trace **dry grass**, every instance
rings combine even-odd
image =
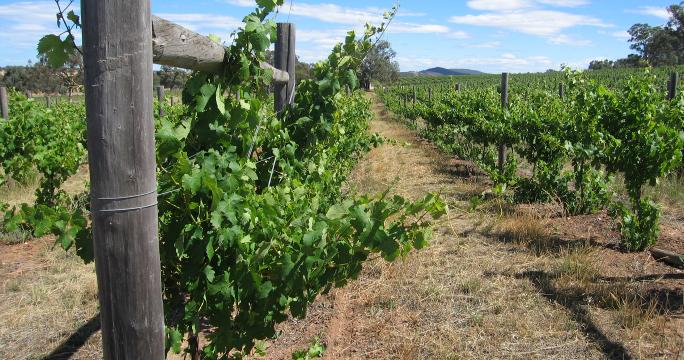
[[[31,233],[25,230],[21,229],[14,231],[10,232],[6,232],[2,229],[0,229],[0,244],[9,245],[14,245],[18,244],[23,243],[31,239]]]
[[[39,182],[37,175],[26,183],[23,184],[11,179],[1,186],[0,187],[0,201],[8,204],[11,206],[15,206],[24,203],[31,203],[35,201],[35,191]]]
[[[660,179],[656,186],[645,186],[644,191],[644,196],[648,197],[670,210],[680,210],[684,208],[684,192],[681,190],[684,189],[684,176],[678,173],[674,173],[664,178]],[[628,195],[624,185],[624,176],[618,173],[613,181],[611,188],[622,201],[628,201]]]
[[[591,247],[583,247],[585,248],[568,249],[564,253],[552,268],[554,273],[558,274],[558,276],[568,278],[574,282],[579,282],[585,284],[590,282],[597,278],[599,271],[597,264],[596,252]]]
[[[36,200],[35,192],[39,185],[40,181],[40,177],[37,172],[25,183],[20,183],[12,179],[10,179],[0,187],[0,202],[15,206],[25,203],[31,204]],[[78,172],[65,181],[60,189],[71,195],[81,194],[84,191],[89,180],[88,165],[82,165]]]
[[[409,359],[426,358],[431,359],[548,357],[563,358],[600,358],[599,354],[583,336],[579,328],[560,307],[547,302],[526,279],[517,279],[513,275],[521,271],[519,263],[534,263],[541,265],[536,258],[522,253],[511,255],[504,246],[475,237],[464,243],[453,241],[453,235],[448,231],[439,235],[429,248],[397,264],[372,263],[360,280],[338,294],[350,303],[349,307],[358,309],[359,314],[353,315],[352,338],[346,338],[348,349],[331,348],[329,358],[340,359]],[[350,349],[364,350],[360,353],[353,353]]]
[[[648,196],[652,196],[657,201],[674,208],[684,208],[684,192],[681,190],[684,189],[684,176],[677,174],[675,174],[661,180],[655,187],[649,187],[646,192]]]
[[[547,224],[544,220],[523,215],[504,218],[497,224],[494,227],[498,237],[505,242],[512,242],[526,247],[533,251],[535,255],[539,256],[547,254],[553,249],[557,247],[557,240],[551,237]]]
[[[61,343],[77,329],[97,313],[97,287],[93,265],[85,266],[78,256],[59,249],[52,249],[52,240],[40,239],[30,243],[16,246],[3,257],[0,267],[0,301],[3,305],[0,309],[0,359],[28,359],[37,358],[47,354],[59,347]],[[90,340],[80,351],[75,358],[90,359],[99,357],[99,344],[96,338]],[[1,251],[10,251],[6,248]]]

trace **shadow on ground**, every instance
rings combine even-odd
[[[582,325],[580,328],[588,338],[598,345],[605,356],[610,359],[632,359],[632,357],[627,349],[621,343],[610,340],[604,332],[593,321],[589,312],[583,304],[577,299],[558,292],[556,290],[552,283],[552,276],[543,271],[527,271],[515,276],[519,279],[527,279],[538,288],[540,294],[549,300],[565,307],[570,313],[573,320]]]
[[[81,347],[83,347],[91,336],[101,329],[100,319],[100,314],[98,313],[78,329],[57,348],[50,353],[50,354],[43,358],[43,360],[65,360],[69,359],[76,354]]]

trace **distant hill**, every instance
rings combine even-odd
[[[470,75],[485,74],[479,71],[467,69],[448,69],[440,67],[433,68],[417,72],[402,72],[400,76],[449,76]]]

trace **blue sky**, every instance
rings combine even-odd
[[[449,1],[403,0],[397,17],[386,35],[396,52],[402,71],[417,70],[437,66],[474,69],[492,73],[503,72],[529,72],[557,69],[563,64],[583,69],[593,59],[624,57],[630,53],[626,29],[638,22],[660,25],[667,21],[666,6],[679,0],[487,0]],[[393,0],[366,1],[356,0],[295,0],[282,7],[277,20],[294,22],[298,26],[297,49],[302,60],[312,62],[325,58],[334,44],[342,39],[346,31],[361,28],[366,21],[379,21],[383,12],[389,10],[395,4]],[[0,0],[0,65],[22,65],[35,58],[37,41],[44,34],[58,32],[55,21],[56,7],[53,0],[16,1],[12,0]],[[212,33],[227,38],[229,33],[239,25],[242,17],[254,7],[254,0],[152,0],[153,13],[206,34]]]

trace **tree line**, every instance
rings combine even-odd
[[[610,68],[670,66],[684,64],[684,1],[679,4],[672,5],[667,8],[670,17],[666,25],[654,26],[644,23],[635,24],[628,31],[630,38],[630,48],[637,53],[631,54],[626,58],[615,60],[595,60],[590,63],[589,69],[594,70]]]
[[[82,93],[83,73],[82,57],[79,52],[71,54],[63,66],[55,67],[49,63],[46,52],[38,55],[38,60],[34,63],[30,61],[24,66],[14,66],[0,67],[0,86],[12,88],[25,94],[57,94]],[[396,53],[391,47],[390,43],[384,40],[378,42],[374,48],[370,51],[363,62],[359,75],[360,83],[368,89],[371,81],[386,83],[395,82],[399,77],[399,64],[395,61]],[[161,85],[168,89],[182,89],[192,74],[186,70],[162,65],[159,70],[154,72],[154,86]],[[303,61],[297,56],[296,73],[297,81],[312,79],[314,65]],[[273,64],[273,51],[266,51],[266,61]]]
[[[45,94],[53,95],[70,93],[77,94],[82,93],[83,75],[82,61],[79,55],[75,61],[67,62],[64,66],[57,68],[50,66],[44,58],[39,57],[38,61],[34,63],[30,61],[24,66],[14,66],[0,67],[0,85],[14,89],[28,95]],[[158,70],[154,72],[154,84],[163,86],[168,89],[182,89],[191,74],[185,70],[167,66],[163,66]]]

